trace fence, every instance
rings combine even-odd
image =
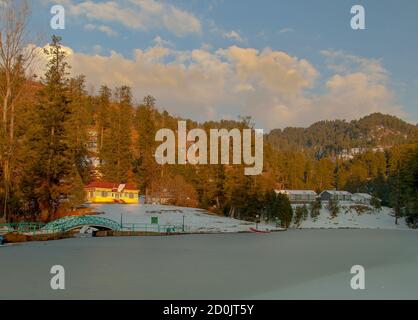
[[[27,222],[16,223],[0,224],[0,234],[15,232],[28,235],[51,234],[59,233],[65,231],[66,227],[61,224],[49,224],[48,227],[44,227],[48,224],[41,223]],[[135,231],[144,232],[167,233],[181,233],[189,231],[189,227],[181,225],[172,225],[168,224],[166,225],[156,224],[134,223],[123,223],[121,226],[119,223],[117,228],[112,228],[112,230],[119,231]],[[83,224],[76,227],[82,228]],[[84,226],[88,226],[87,222]]]
[[[18,223],[14,223],[0,224],[0,233],[8,233],[13,232],[29,234],[36,234],[40,232],[40,231],[45,225],[44,223],[28,222],[20,222]]]
[[[187,232],[189,228],[187,226],[169,225],[152,224],[136,223],[123,223],[122,226],[121,231],[140,231],[144,232],[169,233],[178,233]]]

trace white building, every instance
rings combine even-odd
[[[352,195],[350,192],[346,191],[329,190],[325,190],[319,195],[322,202],[323,201],[327,201],[331,200],[338,201],[352,201]]]
[[[355,203],[367,205],[371,205],[373,197],[372,195],[365,193],[354,193],[352,199]],[[380,202],[380,199],[376,199],[379,200]]]
[[[317,197],[317,193],[315,191],[311,190],[275,190],[276,194],[283,194],[287,195],[291,203],[310,203],[315,202]]]

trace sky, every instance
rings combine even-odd
[[[374,112],[390,113],[412,123],[418,122],[418,43],[415,39],[418,32],[418,0],[370,0],[366,1],[324,0],[123,0],[116,1],[82,0],[33,0],[30,31],[43,36],[37,45],[41,47],[46,44],[52,34],[60,35],[68,51],[73,75],[86,74],[90,92],[96,92],[103,83],[111,87],[126,85],[132,86],[135,101],[140,102],[145,95],[152,94],[157,100],[158,106],[175,115],[200,121],[237,118],[246,115],[251,116],[257,127],[267,130],[292,126],[307,126],[319,120],[345,119],[352,120]],[[65,30],[51,30],[51,6],[61,4],[65,9]],[[352,30],[350,23],[353,16],[350,12],[352,5],[362,5],[365,10],[365,30]]]

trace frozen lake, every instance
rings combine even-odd
[[[155,237],[101,238],[68,239],[59,241],[30,243],[0,247],[0,299],[22,298],[27,299],[91,299],[95,298],[128,299],[282,299],[293,298],[312,299],[319,298],[380,299],[418,299],[418,232],[409,230],[293,230],[265,235],[251,234],[228,234]],[[50,268],[54,265],[62,265],[66,272],[66,291],[53,291],[50,287]],[[353,265],[362,265],[365,269],[366,290],[353,290],[350,286],[350,270]]]

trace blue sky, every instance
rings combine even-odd
[[[395,114],[411,122],[418,122],[418,42],[414,40],[418,31],[418,2],[413,0],[381,0],[357,1],[335,0],[177,0],[123,0],[119,1],[35,0],[31,29],[48,37],[54,33],[62,36],[67,47],[71,48],[74,73],[84,72],[95,89],[103,82],[114,87],[124,81],[133,87],[135,98],[139,101],[143,95],[150,93],[156,96],[162,107],[176,114],[202,120],[209,118],[233,118],[240,114],[248,114],[254,117],[257,124],[268,129],[293,125],[306,125],[321,119],[345,118],[349,120],[376,111]],[[54,31],[49,27],[51,6],[60,2],[66,10],[66,30]],[[355,4],[362,4],[366,12],[366,30],[353,31],[350,27],[350,9]],[[106,68],[109,73],[103,73],[100,69]]]

